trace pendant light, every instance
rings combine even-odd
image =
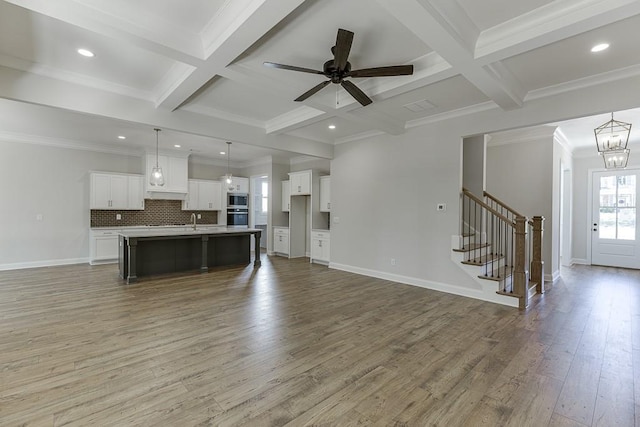
[[[614,120],[612,112],[611,114],[611,120],[594,129],[595,136],[598,152],[601,153],[612,150],[623,150],[627,149],[628,142],[632,125],[629,123]]]
[[[159,142],[158,141],[160,129],[157,128],[153,130],[157,131],[156,132],[156,166],[152,170],[150,177],[150,186],[164,186],[164,178],[162,170],[159,166],[159,162],[158,147]]]
[[[233,185],[232,184],[232,175],[230,171],[230,158],[231,142],[227,141],[226,144],[228,145],[227,152],[227,172],[224,176],[223,179],[228,189],[228,191],[233,191],[234,189]]]

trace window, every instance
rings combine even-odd
[[[600,190],[599,197],[600,201],[599,214],[599,237],[605,239],[630,240],[635,240],[636,230],[636,175],[623,175],[619,176],[613,175],[600,178]]]
[[[263,181],[262,184],[262,190],[261,194],[262,198],[261,201],[262,213],[267,213],[268,211],[268,181]]]

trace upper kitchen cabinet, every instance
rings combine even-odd
[[[290,181],[283,181],[281,182],[282,188],[282,212],[289,212],[290,210]]]
[[[321,176],[320,179],[320,211],[323,212],[330,212],[331,205],[330,200],[330,176]]]
[[[293,172],[289,173],[290,183],[290,196],[303,195],[310,195],[312,186],[312,170],[307,171]]]
[[[188,189],[189,189],[187,197],[182,203],[182,210],[218,211],[222,209],[222,185],[220,181],[200,180],[188,180]]]
[[[144,176],[140,175],[128,175],[128,203],[129,209],[137,209],[144,210]]]
[[[232,193],[249,193],[249,179],[245,177],[237,177],[233,176],[231,184],[227,186],[227,192]]]
[[[177,197],[170,196],[166,198],[183,198],[188,191],[188,157],[183,157],[164,155],[157,156],[157,162],[163,172],[164,178],[164,185],[159,187],[157,186],[151,186],[148,178],[152,170],[156,165],[156,154],[146,154],[146,173],[145,188],[151,198],[163,198],[163,194],[172,194]]]
[[[90,209],[113,210],[144,210],[144,199],[142,196],[142,176],[138,175],[118,174],[95,172],[90,174]]]

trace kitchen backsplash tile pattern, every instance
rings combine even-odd
[[[126,210],[121,211],[113,210],[91,210],[91,227],[111,227],[126,226],[149,225],[163,225],[186,224],[190,223],[192,213],[201,214],[201,219],[197,219],[197,223],[208,224],[216,224],[218,221],[218,211],[181,211],[182,202],[178,200],[161,200],[147,199],[145,202],[145,210],[132,211]],[[121,220],[116,220],[116,214],[121,214]]]

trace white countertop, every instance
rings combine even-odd
[[[194,230],[190,228],[185,230],[185,226],[181,226],[175,229],[168,229],[164,227],[149,227],[149,229],[142,230],[138,229],[128,231],[124,230],[118,233],[126,238],[141,237],[153,237],[176,236],[204,235],[223,234],[242,234],[250,232],[261,232],[262,230],[251,228],[242,228],[230,227],[228,228],[224,226],[206,229],[198,229]]]
[[[185,224],[183,225],[159,225],[161,226],[150,225],[121,226],[99,227],[91,227],[90,230],[119,230],[142,229],[174,229],[178,228],[183,229],[192,227],[192,224]],[[226,228],[226,225],[214,224],[202,224],[198,223],[196,227],[217,227]]]

